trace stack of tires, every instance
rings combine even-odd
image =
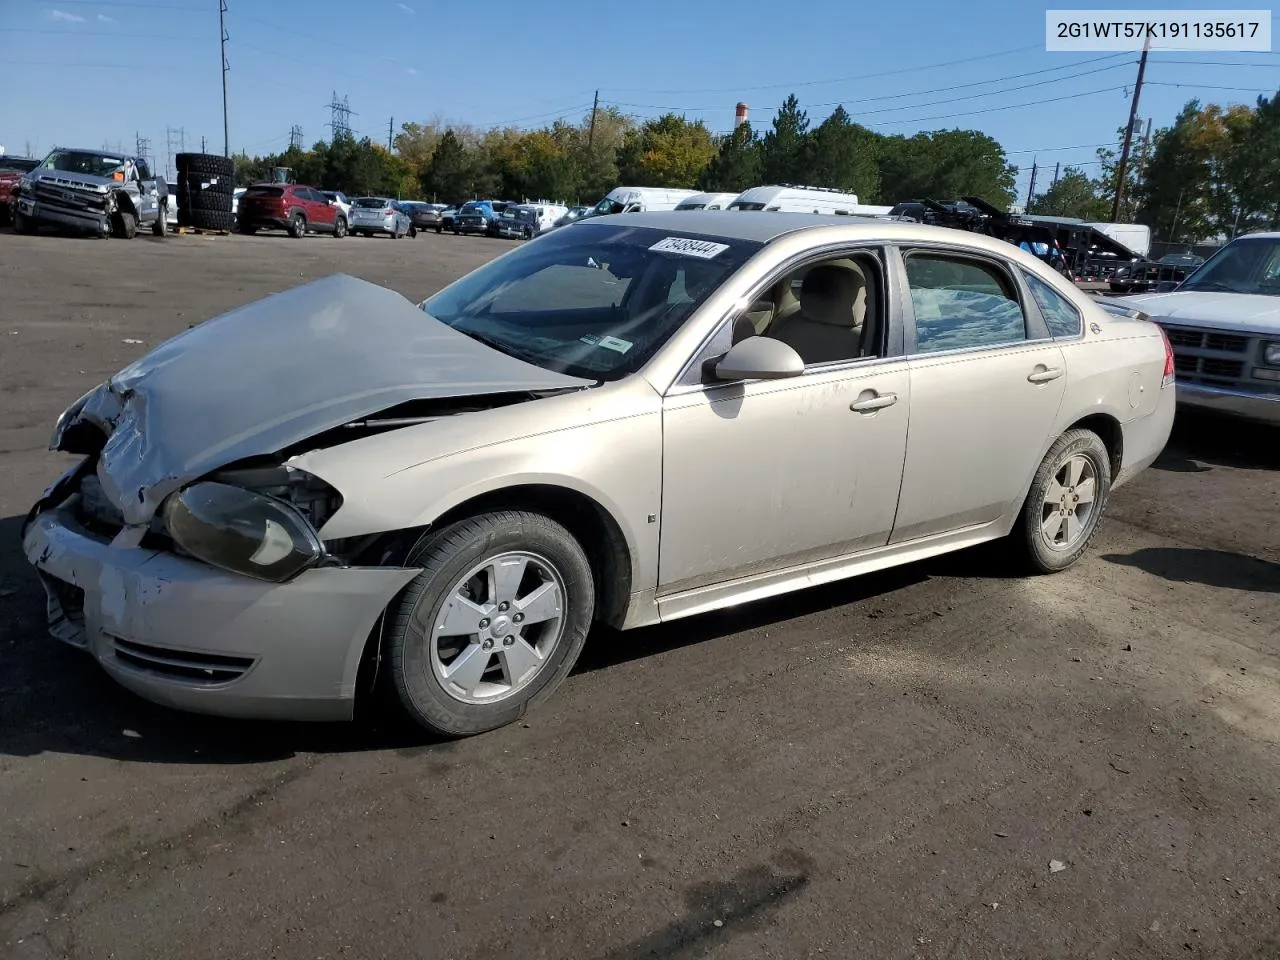
[[[178,220],[180,226],[206,230],[231,231],[234,226],[233,202],[234,190],[234,161],[224,156],[196,153],[180,153],[176,155],[178,198]]]

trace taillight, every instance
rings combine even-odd
[[[1162,338],[1165,350],[1165,362],[1162,381],[1162,387],[1166,387],[1174,383],[1176,378],[1175,369],[1175,358],[1171,342],[1165,330],[1157,324]]]

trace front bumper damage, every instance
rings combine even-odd
[[[109,234],[111,217],[115,210],[114,199],[110,192],[96,191],[48,177],[36,180],[34,186],[21,191],[17,197],[17,211],[38,223],[55,225],[83,232]]]
[[[76,472],[69,472],[32,511],[23,530],[23,549],[45,588],[50,632],[54,637],[88,652],[119,684],[153,702],[193,712],[248,718],[300,720],[347,720],[353,715],[358,671],[365,644],[384,609],[418,571],[406,568],[321,567],[309,570],[288,583],[271,583],[223,572],[165,550],[134,544],[129,527],[112,539],[87,529],[77,514]]]

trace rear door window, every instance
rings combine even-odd
[[[937,252],[916,250],[906,253],[905,263],[915,322],[916,353],[926,353],[963,349],[978,349],[1021,342],[1026,340],[1026,321],[1012,278],[994,263]]]

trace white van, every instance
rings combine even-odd
[[[544,200],[526,202],[518,205],[519,209],[529,210],[533,211],[537,222],[539,232],[550,230],[560,218],[568,212],[568,206]]]
[[[676,206],[674,210],[694,210],[698,209],[715,210],[726,209],[739,195],[735,193],[698,193],[683,200]]]
[[[647,211],[672,211],[682,202],[693,196],[697,195],[699,191],[650,187],[636,187],[620,186],[613,190],[592,209],[590,216],[594,216]]]
[[[891,207],[860,204],[856,194],[843,193],[835,189],[805,186],[772,185],[751,188],[738,195],[728,208],[734,210],[754,210],[861,216],[880,216],[888,213]]]
[[[1126,247],[1138,256],[1144,258],[1149,256],[1151,248],[1151,231],[1149,226],[1137,224],[1109,223],[1096,222],[1083,224],[1104,234]]]

